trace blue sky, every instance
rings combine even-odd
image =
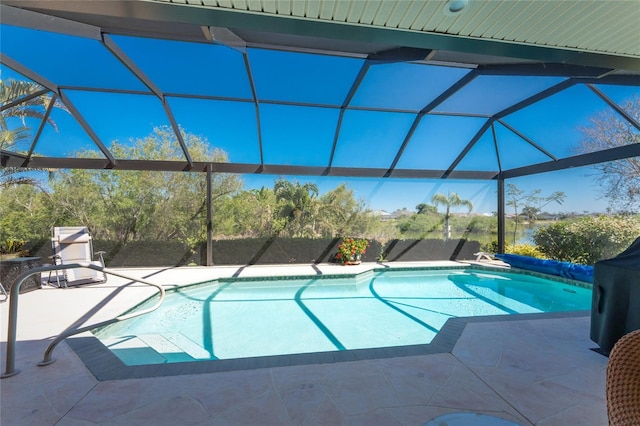
[[[305,54],[250,48],[247,55],[260,105],[256,112],[242,54],[224,46],[118,36],[111,37],[167,97],[168,105],[180,126],[226,152],[233,163],[260,163],[260,141],[265,163],[307,166],[327,166],[338,123],[340,127],[332,166],[389,168],[419,110],[470,71],[466,69],[404,63],[372,65],[354,95],[341,121],[339,108],[363,64],[363,59]],[[124,143],[150,135],[154,128],[171,124],[160,101],[98,41],[2,25],[2,52],[59,86],[107,147],[114,140]],[[558,77],[523,77],[481,75],[421,120],[398,163],[397,168],[446,170],[487,118],[454,116],[450,113],[489,115],[561,81]],[[578,127],[589,125],[589,118],[610,108],[586,86],[578,85],[504,118],[505,122],[558,158],[569,156],[582,137]],[[344,182],[374,210],[414,209],[417,204],[429,202],[433,194],[455,192],[474,203],[476,213],[490,213],[496,210],[496,183],[492,181],[418,181],[406,179],[362,179],[293,177],[301,182],[315,182],[323,193]],[[528,192],[541,188],[543,196],[562,190],[567,196],[563,205],[549,205],[545,211],[604,212],[607,206],[589,169],[575,169],[507,181]],[[498,158],[491,130],[486,132],[458,165],[456,170],[497,171],[498,159],[503,170],[546,161],[550,158],[501,124],[494,126],[499,154]],[[98,150],[92,140],[68,113],[54,109],[52,116],[60,131],[46,127],[34,152],[39,155],[65,157],[80,149]],[[639,94],[638,87],[597,86],[619,105]],[[272,186],[278,176],[256,175],[242,177],[247,187]],[[1,67],[2,79],[24,78],[5,66]],[[189,96],[201,93],[218,99],[195,99]],[[302,102],[308,105],[285,105],[278,102]],[[39,123],[29,119],[26,124],[35,129]],[[113,89],[119,92],[110,93],[97,88]]]

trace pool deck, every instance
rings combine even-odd
[[[327,425],[421,425],[438,416],[458,412],[484,413],[525,425],[606,425],[605,381],[607,358],[592,350],[597,345],[589,339],[589,318],[587,314],[543,318],[501,319],[465,323],[450,352],[340,362],[256,368],[235,371],[99,381],[64,340],[54,351],[55,363],[45,367],[36,366],[52,338],[81,318],[89,324],[115,316],[154,293],[155,289],[112,276],[107,283],[63,289],[48,287],[19,296],[16,366],[21,373],[0,381],[0,422],[1,426],[24,425]],[[117,269],[121,273],[161,284],[167,287],[228,277],[337,274],[362,272],[381,265],[367,264],[346,267],[323,264],[319,265],[186,267]],[[8,303],[0,303],[1,368],[5,373]],[[396,262],[392,266],[436,266],[459,265],[453,262],[433,262],[401,264]]]

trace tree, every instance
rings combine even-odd
[[[315,236],[313,222],[316,217],[316,199],[318,195],[318,186],[309,182],[302,185],[298,182],[292,182],[281,178],[274,184],[274,191],[278,204],[279,216],[286,220],[286,226],[288,229],[288,234],[293,237],[311,237]]]
[[[280,178],[274,182],[274,189],[268,188],[252,189],[238,192],[221,206],[218,222],[222,221],[221,229],[224,229],[225,235],[251,238],[280,236],[285,237],[335,237],[351,235],[358,236],[365,236],[375,232],[386,235],[390,224],[384,230],[379,226],[379,222],[366,207],[363,201],[356,200],[353,191],[343,184],[319,196],[315,184],[305,184]]]
[[[522,212],[521,213],[528,221],[533,222],[536,220],[538,213],[539,215],[539,211],[537,208],[530,206],[526,206],[522,208]]]
[[[30,185],[13,185],[2,190],[0,206],[0,243],[9,239],[17,239],[30,241],[43,239],[50,235],[51,229],[56,222],[51,213],[51,203],[47,194],[37,187]]]
[[[437,214],[437,207],[435,206],[424,203],[419,203],[416,207],[417,214]]]
[[[437,193],[432,197],[431,202],[437,206],[441,205],[445,206],[446,210],[445,214],[444,235],[444,239],[447,240],[451,237],[451,230],[450,226],[451,208],[460,207],[467,207],[469,212],[473,209],[473,205],[470,201],[461,199],[458,194],[454,193],[449,193],[447,196],[441,193]]]
[[[94,237],[116,241],[122,244],[134,240],[180,240],[192,246],[206,238],[206,178],[204,173],[104,170],[66,170],[58,172],[51,182],[53,205],[60,224],[69,223],[89,226]],[[114,141],[109,148],[116,158],[142,158],[153,160],[182,159],[182,152],[173,132],[168,127],[159,127],[148,137],[137,139],[127,146]],[[204,140],[191,134],[184,133],[183,137],[194,161],[226,162],[226,154],[221,150],[210,148]],[[214,213],[220,201],[240,189],[241,183],[237,177],[225,174],[215,174],[212,184],[213,191]],[[97,155],[86,151],[85,156]]]
[[[318,230],[320,235],[327,237],[335,237],[351,235],[358,236],[363,236],[370,228],[372,217],[366,207],[364,202],[356,199],[353,190],[349,189],[347,185],[343,183],[332,190],[327,192],[320,197],[319,202]]]
[[[595,172],[595,181],[602,189],[604,195],[613,211],[626,212],[637,211],[640,206],[640,157],[634,157],[602,163],[591,166]],[[640,134],[634,126],[615,112],[608,110],[590,118],[590,125],[580,129],[583,137],[576,149],[576,154],[589,153],[628,145],[640,143]],[[640,96],[636,96],[622,104],[622,109],[637,121],[640,121]]]
[[[516,238],[518,225],[519,217],[518,209],[527,197],[523,196],[524,190],[520,189],[514,184],[508,184],[506,194],[506,204],[514,208],[514,217],[515,225],[513,237],[513,244],[517,243],[516,242]]]
[[[0,116],[0,149],[17,149],[22,143],[30,140],[30,129],[26,124],[26,118],[44,119],[46,109],[52,100],[51,96],[45,94],[29,97],[42,90],[42,87],[35,83],[27,81],[10,80],[6,81],[0,79],[0,107],[16,103],[3,110]],[[32,177],[24,175],[26,168],[5,167],[0,170],[0,189],[15,185],[37,185],[37,180]],[[57,131],[57,125],[49,115],[46,122]],[[66,111],[66,107],[57,100],[53,106]],[[20,124],[12,126],[11,119],[18,119]]]
[[[526,196],[525,205],[523,209],[524,214],[526,210],[526,215],[531,222],[537,220],[537,215],[541,212],[544,207],[553,202],[560,204],[564,203],[565,193],[561,191],[556,191],[548,196],[542,196],[540,188],[533,191],[528,195]]]
[[[531,221],[535,221],[542,208],[552,202],[556,202],[561,205],[564,200],[565,196],[564,192],[557,191],[548,196],[541,196],[541,189],[537,189],[528,194],[523,190],[519,188],[514,184],[508,184],[506,194],[506,204],[514,208],[514,221],[515,223],[513,237],[513,244],[516,244],[519,219],[519,215],[518,209],[522,207],[521,213]]]
[[[273,189],[263,187],[259,189],[246,190],[237,192],[218,208],[215,214],[216,232],[223,237],[259,238],[279,235],[287,221],[276,217],[277,203]]]

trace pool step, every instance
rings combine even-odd
[[[103,338],[99,340],[106,346],[119,358],[127,365],[131,366],[135,365],[154,364],[166,363],[167,359],[157,351],[152,348],[146,343],[137,337],[133,336],[120,336],[122,337]]]
[[[128,336],[109,338],[100,340],[112,351],[127,365],[134,365],[155,364],[173,362],[182,362],[193,361],[197,359],[210,359],[209,353],[190,339],[180,333],[169,333],[165,334],[153,333],[136,336]]]
[[[210,359],[215,358],[207,351],[201,346],[182,333],[177,332],[175,333],[164,333],[162,334],[165,338],[183,351],[194,359]]]

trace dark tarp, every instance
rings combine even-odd
[[[614,258],[600,261],[595,264],[590,338],[598,344],[603,352],[609,353],[615,344],[623,335],[640,328],[640,239],[638,237],[630,247]]]

